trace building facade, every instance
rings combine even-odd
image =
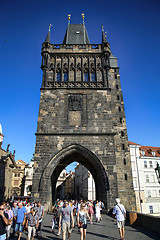
[[[75,172],[70,171],[70,172],[66,174],[65,187],[65,198],[68,199],[74,199],[75,197]]]
[[[24,178],[25,174],[25,168],[27,164],[22,160],[18,159],[16,162],[16,164],[17,168],[13,170],[12,181],[12,195],[15,196],[23,196],[24,194],[24,186],[25,182]]]
[[[92,175],[87,168],[82,165],[78,163],[76,168],[75,169],[75,198],[78,199],[83,198],[81,199],[90,200],[96,200],[96,194],[95,183]]]
[[[65,186],[66,178],[67,172],[66,174],[66,169],[64,169],[60,174],[57,180],[56,187],[56,199],[61,199],[61,200],[65,199],[66,194],[65,191]]]
[[[133,178],[133,183],[136,196],[137,211],[142,213],[153,214],[160,214],[160,184],[158,181],[157,174],[156,176],[155,168],[157,167],[157,163],[159,163],[160,165],[160,147],[141,146],[141,145],[131,142],[129,142],[130,151],[131,157],[131,162]]]
[[[2,147],[3,139],[4,135],[2,133],[2,128],[0,124],[0,203],[5,200],[9,200],[12,195],[12,175],[15,168],[16,170],[16,164],[14,158],[14,153],[13,155],[10,151],[9,153],[9,146],[11,145],[8,145],[7,150],[4,150]]]
[[[32,186],[33,174],[33,170],[34,160],[31,160],[30,163],[25,166],[24,179],[24,196],[31,196]]]
[[[120,81],[119,68],[117,64],[117,59],[112,53],[104,32],[102,27],[102,40],[101,44],[90,44],[86,28],[84,22],[84,15],[82,15],[83,20],[83,24],[70,24],[70,16],[68,19],[68,25],[64,39],[62,44],[50,44],[50,28],[45,41],[42,45],[42,64],[41,66],[43,73],[37,131],[36,136],[35,156],[32,197],[40,199],[47,209],[54,203],[56,195],[56,183],[59,175],[66,166],[75,161],[79,162],[87,168],[94,177],[96,190],[96,198],[103,200],[108,211],[112,208],[115,202],[115,198],[119,197],[128,210],[135,210],[136,205],[133,184],[127,133],[123,98]],[[128,164],[123,164],[125,160]]]

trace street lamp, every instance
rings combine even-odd
[[[158,163],[157,162],[157,167],[155,169],[156,174],[159,184],[160,182],[160,167]]]

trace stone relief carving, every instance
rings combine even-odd
[[[68,98],[68,110],[71,111],[78,111],[82,110],[82,95],[70,95]]]

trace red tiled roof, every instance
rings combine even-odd
[[[19,159],[15,162],[19,161],[23,162],[24,164],[28,164],[26,163],[22,160]]]
[[[128,144],[131,145],[139,145],[139,144],[129,141],[128,140]]]
[[[160,157],[160,147],[145,146],[141,146],[140,149],[140,150],[145,152],[144,156],[152,157],[150,156],[154,157],[153,156],[152,152],[155,152],[155,156],[158,157]],[[141,156],[143,155],[141,154],[140,154]]]

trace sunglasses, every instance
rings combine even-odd
[[[0,210],[4,210],[4,208],[0,208]]]

